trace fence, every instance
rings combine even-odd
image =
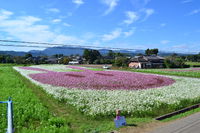
[[[5,133],[14,133],[13,122],[13,107],[11,98],[9,98],[8,101],[0,101],[0,103],[7,103],[7,132]]]

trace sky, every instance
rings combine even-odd
[[[106,47],[121,48],[138,49],[157,48],[161,51],[166,51],[188,53],[200,53],[200,0],[31,0],[0,0],[0,40],[11,40],[24,41],[43,42],[65,44],[72,45],[91,46]],[[34,49],[42,49],[40,48],[25,48],[5,46],[0,46],[0,50],[28,51]],[[0,44],[8,45],[8,43],[0,42]],[[13,44],[17,46],[21,44]]]

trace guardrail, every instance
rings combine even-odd
[[[13,126],[14,128],[13,123],[13,106],[11,98],[9,98],[8,101],[0,101],[0,103],[7,103],[7,132],[5,133],[14,133],[14,129]]]

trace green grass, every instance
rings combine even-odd
[[[200,62],[186,62],[186,64],[191,66],[196,65],[200,65]]]
[[[183,118],[195,113],[200,112],[200,108],[197,108],[192,110],[176,115],[166,119],[165,119],[161,121],[166,122],[178,119]]]
[[[135,72],[150,73],[164,75],[181,76],[188,77],[200,78],[200,71],[165,71],[161,69],[132,69],[126,68],[128,69],[122,69],[122,70]]]
[[[86,68],[93,71],[104,71],[104,69],[98,68]]]
[[[7,97],[12,97],[13,102],[14,118],[15,132],[18,133],[23,133],[30,132],[34,130],[35,133],[52,132],[60,132],[62,127],[62,129],[65,133],[72,132],[65,119],[58,117],[54,117],[48,110],[34,93],[33,93],[31,88],[29,88],[27,84],[31,84],[29,83],[24,83],[24,82],[17,72],[13,70],[11,66],[0,66],[0,97],[0,101],[5,101],[9,98]],[[0,119],[0,132],[5,132],[6,126],[6,108],[5,104],[1,104],[1,106],[0,114],[5,116]],[[55,122],[50,123],[49,120],[54,121],[56,121],[58,118],[61,125],[56,125]]]

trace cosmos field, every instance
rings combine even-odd
[[[173,76],[167,76],[152,74],[147,74],[134,72],[130,72],[109,70],[101,70],[97,71],[87,67],[70,66],[60,65],[37,65],[39,66],[21,67],[15,67],[13,68],[30,80],[34,83],[40,86],[48,93],[54,96],[55,98],[66,101],[66,103],[72,105],[78,110],[86,115],[93,116],[93,117],[100,116],[107,116],[115,114],[115,109],[119,109],[123,110],[123,113],[127,115],[132,115],[136,113],[141,114],[145,112],[150,112],[154,110],[164,104],[169,105],[174,105],[178,107],[182,100],[196,100],[200,95],[200,79],[194,78],[181,77]]]

